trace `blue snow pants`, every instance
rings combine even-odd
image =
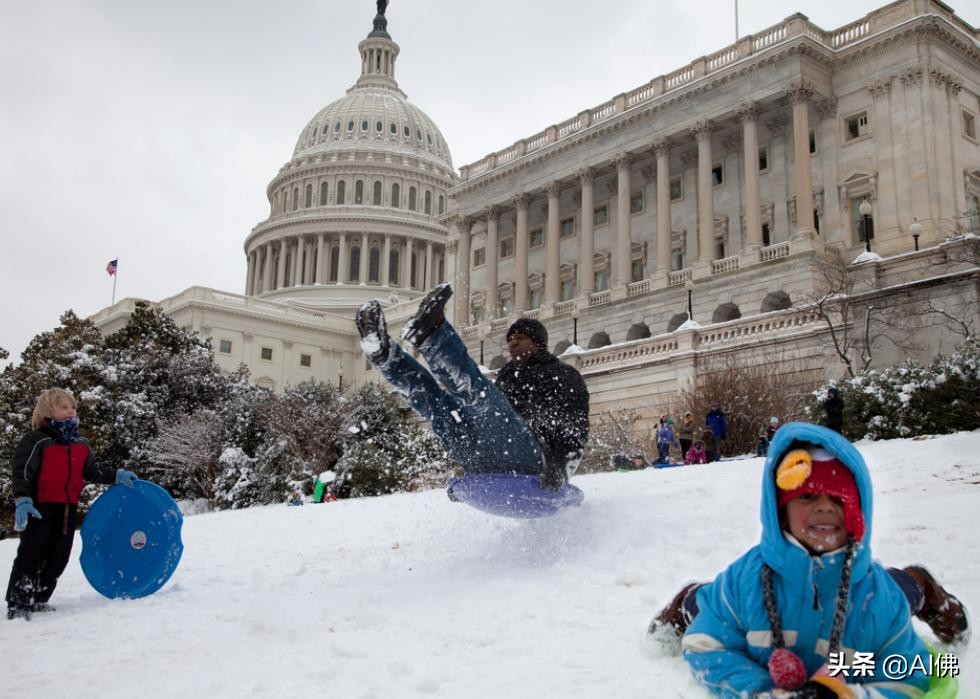
[[[508,472],[531,475],[541,474],[544,465],[543,454],[537,438],[495,385],[486,379],[469,355],[463,342],[449,322],[445,320],[423,344],[419,351],[429,366],[427,370],[395,343],[391,341],[388,362],[375,366],[420,416],[428,420],[452,459],[468,473]]]

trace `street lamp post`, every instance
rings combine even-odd
[[[480,346],[480,360],[479,362],[482,367],[484,364],[484,350],[487,331],[485,326],[481,325],[478,331],[478,334]]]
[[[869,232],[869,225],[872,211],[872,207],[870,203],[867,199],[864,199],[859,208],[859,212],[861,216],[862,224],[862,231],[864,238],[866,252],[870,253],[871,251]]]
[[[915,251],[919,251],[919,238],[922,233],[922,225],[918,223],[917,219],[914,219],[913,223],[910,227],[909,230],[913,237],[914,241],[914,247]]]
[[[577,306],[572,308],[571,314],[573,321],[573,345],[577,345],[577,333],[579,314],[579,310]]]
[[[692,293],[694,288],[694,284],[692,280],[688,279],[685,283],[685,289],[687,290],[688,300],[688,320],[693,320]]]
[[[338,368],[337,372],[338,380],[338,392],[341,393],[343,392],[343,372],[342,368]]]

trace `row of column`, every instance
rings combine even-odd
[[[813,91],[803,83],[789,90],[792,106],[796,180],[797,236],[814,235],[813,203],[808,108]],[[743,204],[747,232],[742,246],[747,254],[763,247],[759,182],[758,129],[759,105],[753,102],[739,106],[735,114],[742,125],[744,173]],[[697,143],[698,163],[697,179],[698,251],[696,266],[703,270],[714,260],[714,215],[711,136],[716,129],[712,121],[700,121],[691,130]],[[612,269],[615,287],[624,287],[631,282],[631,165],[634,155],[623,152],[614,157],[617,175],[617,225]],[[656,156],[657,204],[656,257],[656,277],[666,277],[670,267],[671,243],[670,153],[674,141],[665,136],[654,142],[652,148]],[[577,174],[581,190],[580,235],[577,294],[586,297],[594,291],[594,168],[582,168]],[[544,187],[547,198],[545,305],[550,306],[560,301],[559,206],[560,184],[555,180]],[[528,208],[531,197],[526,193],[518,193],[511,201],[516,212],[515,261],[516,285],[512,312],[519,314],[527,309]],[[474,217],[460,219],[456,277],[457,295],[456,318],[465,324],[469,318],[469,304],[471,233]],[[498,222],[501,207],[491,206],[481,213],[487,224],[486,268],[486,309],[492,315],[497,307],[499,239]]]
[[[247,257],[246,295],[250,296],[291,286],[322,284],[328,279],[330,262],[325,255],[325,248],[332,248],[332,240],[337,240],[338,265],[335,283],[344,284],[350,277],[350,247],[359,244],[358,283],[363,286],[368,283],[370,257],[369,234],[364,232],[357,234],[342,232],[328,240],[327,234],[321,233],[314,236],[297,236],[291,239],[284,238],[254,247]],[[437,252],[445,257],[444,248],[426,240],[423,258],[421,243],[410,238],[394,242],[392,234],[385,234],[378,281],[383,285],[389,286],[389,267],[394,244],[399,251],[399,286],[406,289],[411,285],[412,256],[415,251],[420,267],[418,278],[424,280],[424,288],[430,288],[439,282],[436,261]],[[287,258],[290,252],[292,256],[288,285],[286,284]]]

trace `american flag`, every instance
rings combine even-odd
[[[110,260],[106,266],[106,271],[110,277],[116,275],[118,266],[118,259]]]

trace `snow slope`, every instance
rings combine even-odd
[[[708,579],[758,539],[759,458],[702,466],[576,477],[587,497],[584,506],[546,521],[499,520],[448,500],[442,490],[299,507],[280,506],[188,516],[184,525],[185,556],[173,579],[153,597],[130,601],[107,601],[88,586],[77,563],[80,541],[53,600],[59,610],[26,622],[0,620],[0,695],[8,697],[250,696],[415,697],[704,697],[680,658],[660,656],[644,634],[649,618],[688,579]],[[924,561],[974,612],[980,604],[980,431],[920,441],[860,443],[876,483],[876,512],[873,547],[877,558],[895,566]],[[980,634],[971,647],[959,648],[961,697],[979,696]],[[17,542],[0,541],[0,569],[9,570]]]

